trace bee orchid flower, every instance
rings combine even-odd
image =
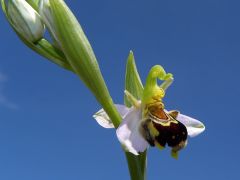
[[[187,137],[194,137],[201,133],[206,129],[203,123],[193,118],[182,114],[178,111],[175,110],[171,111],[166,110],[162,100],[165,95],[165,91],[173,81],[172,73],[166,74],[164,70],[161,66],[157,65],[152,68],[149,73],[141,101],[138,100],[125,89],[125,95],[133,106],[129,108],[123,105],[116,105],[117,108],[122,117],[122,121],[116,131],[117,136],[120,142],[126,151],[133,153],[135,155],[139,155],[139,153],[144,152],[149,146],[155,146],[162,149],[167,145],[172,148],[171,154],[174,158],[178,158],[178,151],[187,146]],[[105,128],[114,128],[112,122],[103,109],[101,109],[93,116],[100,125]],[[159,79],[165,81],[158,87],[157,80]]]

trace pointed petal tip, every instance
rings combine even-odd
[[[140,155],[139,154],[138,150],[137,152],[136,149],[132,148],[131,142],[127,141],[125,141],[124,144],[122,144],[123,149],[127,152],[134,154],[136,156]]]
[[[114,128],[112,121],[111,121],[103,109],[100,110],[96,113],[93,115],[93,117],[97,122],[99,125],[105,128]]]
[[[198,125],[200,126],[190,127],[187,128],[189,132],[188,133],[190,137],[194,137],[202,133],[206,130],[206,128],[204,124],[200,122],[201,124]]]
[[[93,118],[97,121],[99,125],[105,128],[114,128],[114,126],[111,120],[107,114],[103,109],[101,109],[93,115]],[[129,110],[130,109],[123,105],[115,104],[117,105],[115,105],[122,118],[127,114]]]

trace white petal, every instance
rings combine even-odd
[[[102,109],[100,109],[100,110],[92,116],[95,118],[99,125],[100,125],[105,128],[114,128],[114,126],[111,120],[104,110]],[[119,104],[115,105],[118,111],[122,117],[122,118],[129,112],[129,108],[127,108],[127,107],[123,105],[117,105]]]
[[[136,155],[140,154],[138,153],[140,152],[144,152],[148,146],[148,145],[147,141],[143,138],[139,131],[139,127],[141,123],[141,121],[142,113],[140,108],[138,109],[132,107],[129,111],[129,113],[127,114],[118,128],[116,132],[119,140],[125,149],[130,152]]]
[[[177,120],[184,124],[186,126],[188,133],[188,134],[190,137],[194,137],[200,134],[201,133],[205,130],[205,127],[203,123],[195,119],[185,115],[181,114],[180,113],[177,117]]]

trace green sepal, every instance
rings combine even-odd
[[[140,100],[142,96],[143,90],[143,86],[139,75],[137,69],[135,62],[134,55],[132,51],[131,50],[127,59],[126,71],[125,76],[125,89],[133,95],[136,99]],[[124,98],[124,102],[126,106],[130,107],[131,105],[131,104],[128,100],[125,94]]]
[[[132,51],[130,51],[127,61],[125,79],[125,90],[126,90],[137,99],[140,100],[142,97],[143,91],[143,87],[137,68],[135,62],[134,55]],[[146,151],[137,156],[136,156],[130,153],[127,153],[127,157],[129,166],[130,176],[131,174],[131,179],[139,179],[144,180],[146,177],[146,169],[147,155],[147,151]],[[124,98],[124,102],[126,106],[130,107],[132,105],[131,104],[125,94]]]

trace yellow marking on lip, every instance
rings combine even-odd
[[[177,151],[173,151],[172,149],[171,154],[171,155],[174,159],[178,159],[178,152]]]
[[[178,124],[178,121],[172,118],[167,114],[168,118],[168,120],[162,119],[160,119],[152,115],[153,116],[149,116],[150,119],[154,122],[161,125],[167,127],[165,126],[170,126],[171,122],[172,123]]]
[[[161,150],[163,150],[165,147],[161,145],[156,141],[154,142],[156,147],[157,147]]]
[[[148,128],[152,136],[157,137],[155,136],[159,136],[160,132],[154,127],[152,122],[149,122],[148,124]]]
[[[167,113],[175,119],[177,118],[177,117],[180,113],[181,112],[174,110],[172,110]]]

